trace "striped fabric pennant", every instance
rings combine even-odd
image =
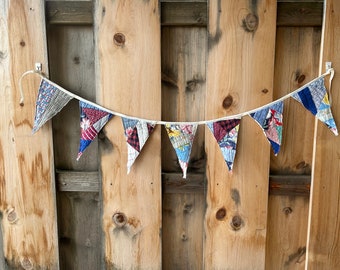
[[[128,150],[127,172],[130,172],[131,168],[146,142],[153,131],[155,127],[156,122],[148,122],[140,120],[135,120],[127,118],[122,117],[122,122],[124,127],[124,131],[126,139]]]
[[[214,136],[222,152],[225,161],[228,167],[229,171],[232,171],[235,157],[236,153],[237,140],[240,122],[240,118],[235,118],[237,119],[224,120],[213,122],[207,123],[208,127]]]
[[[275,155],[279,153],[282,141],[283,111],[283,100],[273,104],[269,106],[250,114],[250,115],[260,126],[271,145]]]
[[[79,101],[80,113],[80,122],[81,132],[79,149],[78,153],[77,160],[79,160],[85,150],[95,138],[108,121],[112,118],[113,114],[112,114],[97,107],[82,101]]]
[[[34,133],[38,131],[47,121],[53,117],[62,110],[62,109],[72,98],[71,96],[64,92],[54,85],[53,85],[43,78],[39,87],[38,94],[36,102],[36,109],[33,128],[32,132]]]
[[[165,127],[166,130],[172,145],[175,150],[177,156],[179,161],[180,166],[183,172],[183,178],[186,178],[188,165],[189,161],[195,134],[197,130],[197,124],[191,125],[193,124],[166,124]]]
[[[330,104],[328,98],[328,96],[324,82],[324,78],[322,77],[317,80],[309,84],[304,88],[298,92],[292,95],[293,98],[299,102],[308,110],[322,122],[336,135],[338,135],[338,131],[330,108]]]

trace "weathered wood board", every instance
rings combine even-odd
[[[161,269],[161,204],[160,125],[155,129],[132,168],[130,174],[127,174],[127,149],[121,117],[115,117],[105,126],[106,137],[100,140],[101,152],[100,164],[102,179],[103,209],[103,228],[105,236],[104,252],[105,259],[108,269]],[[119,1],[101,0],[95,3],[95,34],[97,61],[98,102],[106,107],[126,114],[149,119],[161,119],[161,79],[159,3],[155,0],[147,1],[123,0]]]
[[[309,196],[291,193],[283,196],[269,196],[267,241],[266,252],[266,269],[304,269],[305,265],[306,252],[307,228],[308,218]],[[274,90],[274,99],[283,96],[307,83],[318,76],[319,56],[321,37],[321,28],[305,27],[278,27],[276,35],[276,48]],[[276,156],[271,155],[271,173],[277,176],[289,175],[296,180],[310,176],[312,165],[312,160],[314,125],[314,117],[293,99],[287,99],[284,104],[283,127],[283,141],[280,153]]]
[[[19,79],[24,72],[34,68],[35,62],[42,63],[44,72],[48,73],[47,66],[47,52],[44,13],[44,1],[10,1],[6,0],[0,2],[0,81],[1,105],[0,113],[1,117],[0,126],[0,210],[2,217],[1,227],[3,243],[0,243],[6,262],[1,262],[0,265],[12,269],[58,269],[58,247],[54,179],[54,172],[51,125],[48,123],[32,136],[32,130],[35,108],[35,101],[40,80],[37,76],[32,75],[23,79],[23,87],[25,95],[24,107],[19,105]]]
[[[73,100],[57,115],[53,119],[53,138],[55,158],[57,197],[60,269],[99,269],[103,265],[102,252],[101,199],[99,192],[100,186],[98,175],[98,140],[93,141],[79,161],[76,160],[80,136],[79,113],[79,104],[78,100]],[[87,99],[94,101],[96,96],[95,85],[93,28],[89,26],[48,25],[48,44],[50,71],[50,78],[63,87]]]
[[[182,178],[182,172],[177,157],[166,132],[162,132],[162,170],[164,174],[163,180],[162,217],[162,269],[203,269],[203,224],[205,209],[205,198],[203,181],[205,168],[204,133],[204,126],[199,126],[195,138],[189,164],[187,180]],[[200,27],[185,27],[175,26],[167,27],[163,26],[161,35],[162,61],[162,119],[169,121],[196,121],[204,119],[205,93],[206,89],[205,85],[207,37],[206,28]]]
[[[308,233],[307,250],[306,269],[338,269],[340,264],[340,230],[339,223],[340,177],[339,162],[340,138],[333,135],[324,124],[317,122],[314,146],[314,152],[312,178],[311,198]],[[323,28],[323,37],[320,61],[320,73],[325,72],[325,61],[331,61],[336,73],[340,70],[340,57],[339,53],[340,43],[340,7],[338,1],[334,0],[325,0],[325,14]],[[340,86],[340,80],[337,74],[332,82],[332,111],[335,120],[339,128],[340,116],[340,95],[338,90]]]
[[[279,27],[277,30],[275,68],[274,95],[274,99],[279,98],[302,86],[318,76],[319,54],[321,38],[321,32],[320,28],[306,27]],[[300,104],[292,99],[287,99],[284,104],[282,147],[280,152],[277,156],[271,155],[270,169],[272,174],[302,174],[307,175],[311,174],[313,145],[314,120],[314,116],[310,113]]]
[[[205,219],[204,264],[206,269],[265,269],[265,254],[267,215],[269,169],[270,152],[269,145],[262,131],[255,122],[248,117],[243,117],[240,128],[236,157],[232,174],[229,172],[217,143],[210,131],[206,127],[207,175],[208,188],[207,195],[207,202],[208,206]],[[213,119],[227,115],[231,115],[252,109],[270,102],[273,94],[274,56],[276,24],[276,1],[247,1],[209,1],[208,46],[207,88],[206,101],[206,119]]]

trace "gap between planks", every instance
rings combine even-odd
[[[323,6],[323,1],[317,0],[299,1],[278,0],[277,7],[277,26],[322,26]],[[166,1],[161,1],[161,22],[162,26],[193,26],[206,27],[208,19],[207,5],[206,1],[188,1],[184,2]],[[46,2],[46,17],[47,23],[52,24],[88,25],[93,25],[93,1],[66,1],[54,0]]]

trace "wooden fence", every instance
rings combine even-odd
[[[229,173],[215,139],[203,124],[198,128],[190,160],[187,180],[183,179],[176,155],[164,130],[157,126],[130,173],[126,174],[127,149],[120,117],[113,117],[80,159],[76,162],[79,140],[79,103],[74,99],[35,135],[31,134],[39,78],[32,74],[23,80],[25,102],[20,106],[19,79],[24,72],[33,68],[36,62],[43,63],[43,72],[59,85],[87,99],[119,112],[144,118],[171,121],[195,121],[231,115],[261,106],[304,85],[325,71],[325,61],[331,61],[336,73],[332,86],[332,110],[336,122],[340,122],[340,104],[338,72],[340,39],[339,35],[340,9],[335,0],[285,1],[211,0],[183,1],[99,0],[93,1],[5,0],[0,3],[0,91],[1,95],[0,152],[0,269],[340,269],[339,231],[339,139],[294,100],[285,100],[282,148],[278,156],[274,156],[266,139],[256,124],[248,117],[242,118],[233,174]]]

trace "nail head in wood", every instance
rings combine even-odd
[[[120,212],[116,213],[115,213],[112,218],[113,222],[117,227],[121,227],[125,226],[125,225],[127,222],[127,218],[125,214]]]
[[[113,38],[114,42],[117,46],[123,46],[125,43],[125,36],[121,33],[116,33]]]

